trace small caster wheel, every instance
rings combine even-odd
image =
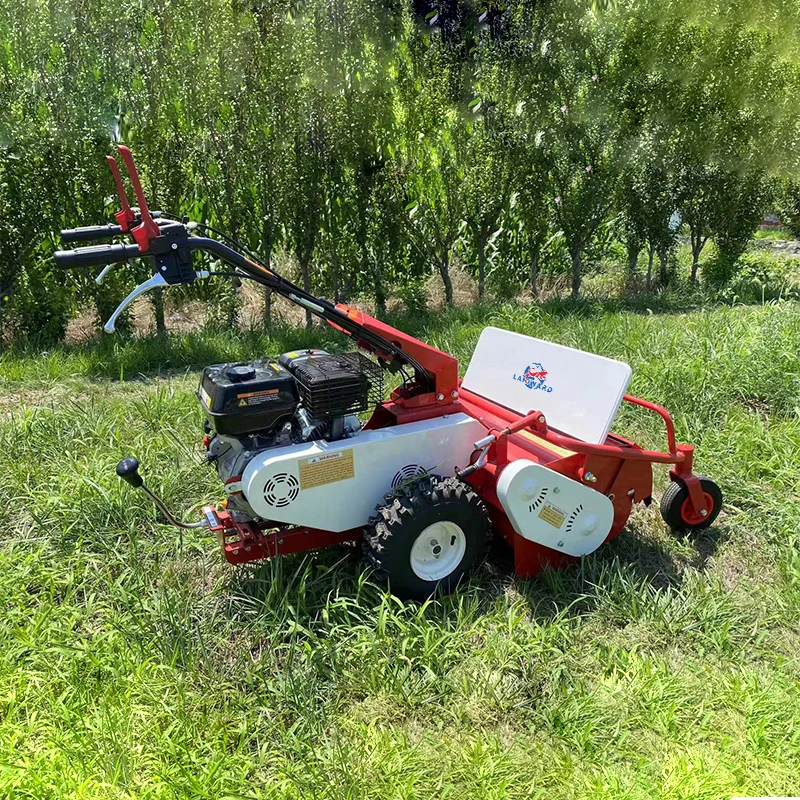
[[[707,506],[707,513],[704,517],[696,513],[690,499],[688,490],[684,483],[679,480],[673,481],[663,494],[660,507],[662,517],[667,525],[675,532],[686,532],[704,529],[710,526],[716,519],[721,509],[723,501],[722,493],[718,486],[710,478],[703,476],[698,476]]]

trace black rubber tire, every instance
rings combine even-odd
[[[435,594],[448,594],[484,560],[491,535],[491,525],[488,512],[482,501],[468,485],[456,478],[443,479],[437,476],[429,476],[406,488],[397,489],[386,496],[384,504],[377,507],[377,513],[371,520],[364,537],[364,551],[367,563],[383,579],[388,581],[391,592],[402,599],[423,600]],[[421,532],[437,521],[455,522],[465,534],[466,545],[463,557],[449,574],[435,581],[428,581],[417,575],[412,568],[410,559],[412,546]]]
[[[716,483],[706,476],[698,476],[703,491],[711,500],[713,504],[709,514],[705,517],[696,521],[686,519],[684,515],[684,505],[689,497],[688,489],[681,480],[672,481],[662,496],[660,507],[661,515],[665,522],[673,531],[683,533],[708,528],[716,519],[722,507],[723,501],[723,495]]]

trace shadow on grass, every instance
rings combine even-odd
[[[536,619],[551,619],[568,609],[567,616],[579,616],[596,610],[601,603],[601,597],[610,598],[613,603],[635,596],[654,596],[660,592],[678,589],[683,583],[687,568],[703,573],[725,537],[724,529],[714,526],[707,530],[686,536],[683,541],[689,545],[687,557],[681,557],[639,531],[634,523],[611,541],[576,564],[557,570],[548,570],[528,580],[516,579],[515,588],[526,598]]]
[[[652,539],[639,533],[634,524],[613,540],[579,562],[557,570],[549,569],[529,579],[517,578],[514,573],[513,551],[502,541],[495,541],[486,562],[473,578],[450,595],[436,600],[424,611],[430,622],[459,619],[466,601],[476,616],[490,614],[501,599],[516,596],[525,602],[533,619],[545,623],[561,618],[577,618],[595,612],[605,601],[624,605],[626,597],[650,596],[681,587],[687,567],[703,572],[725,536],[724,529],[714,527],[689,537],[690,553],[686,558],[677,557]],[[360,547],[334,547],[312,554],[296,555],[239,569],[230,583],[231,594],[243,600],[245,613],[255,605],[265,609],[290,608],[293,621],[303,628],[310,628],[329,611],[332,599],[365,613],[380,606],[385,600],[385,588],[364,572]],[[417,613],[420,605],[409,603],[410,614]]]

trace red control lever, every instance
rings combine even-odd
[[[149,249],[151,240],[159,236],[160,230],[151,216],[134,161],[130,149],[123,145],[119,145],[118,149],[125,163],[137,201],[141,220],[140,224],[131,230],[131,234],[139,246],[142,253],[146,253]]]
[[[115,213],[115,217],[123,232],[130,232],[136,220],[135,214],[130,207],[126,193],[116,161],[112,156],[105,156],[111,170],[121,202],[122,210]]]

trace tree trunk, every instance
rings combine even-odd
[[[660,249],[658,252],[659,262],[659,282],[662,287],[666,287],[669,282],[669,277],[668,262],[669,258],[668,251],[664,249]]]
[[[331,278],[334,301],[337,304],[341,302],[341,297],[339,279],[339,267],[333,250],[331,253]]]
[[[699,265],[699,258],[707,239],[702,236],[702,229],[697,230],[693,229],[691,231],[691,244],[693,260],[691,271],[691,281],[695,284],[697,281],[697,276]]]
[[[264,249],[264,264],[271,270],[272,266],[271,261],[271,256],[274,238],[271,234],[271,228],[265,216],[262,226],[262,232],[261,237]],[[271,327],[272,319],[272,291],[266,287],[264,289],[264,302],[262,316],[263,325],[267,329]]]
[[[530,272],[530,286],[533,297],[537,299],[539,298],[538,278],[539,266],[539,251],[537,247],[531,251]]]
[[[581,254],[581,250],[580,246],[573,246],[570,250],[572,265],[572,285],[571,296],[572,300],[577,300],[579,296],[582,279],[581,270],[582,272]]]
[[[264,289],[263,323],[265,328],[270,328],[272,321],[272,290],[266,287]]]
[[[237,327],[240,319],[240,295],[239,290],[241,282],[236,278],[230,280],[229,292],[227,299],[226,328],[233,329]],[[231,235],[234,240],[240,238],[240,227],[237,219],[233,218],[230,222]]]
[[[478,276],[478,296],[479,302],[483,300],[485,295],[486,265],[486,244],[487,236],[482,231],[477,240]]]
[[[378,258],[376,258],[372,269],[376,307],[376,313],[379,317],[386,314],[386,296],[383,283],[382,267]]]
[[[236,277],[230,283],[227,305],[226,326],[229,330],[237,327],[239,319],[239,297],[238,288],[236,282]]]
[[[655,253],[655,248],[650,244],[648,251],[648,265],[646,279],[646,287],[649,292],[652,287],[652,278],[653,264]]]
[[[163,294],[163,289],[158,286],[152,294],[151,299],[156,329],[157,338],[164,339],[167,335],[167,329],[165,321],[165,316]]]
[[[454,304],[454,299],[453,288],[449,270],[449,254],[445,251],[440,259],[438,264],[445,291],[445,301],[448,307],[452,307]]]
[[[310,259],[305,258],[299,254],[297,254],[301,269],[303,288],[307,293],[311,293],[310,267],[309,263]],[[305,309],[306,323],[306,328],[311,329],[313,322],[312,314],[309,309]]]
[[[633,245],[629,243],[627,246],[628,266],[628,278],[634,278],[637,272],[638,260],[641,248],[637,245]]]

